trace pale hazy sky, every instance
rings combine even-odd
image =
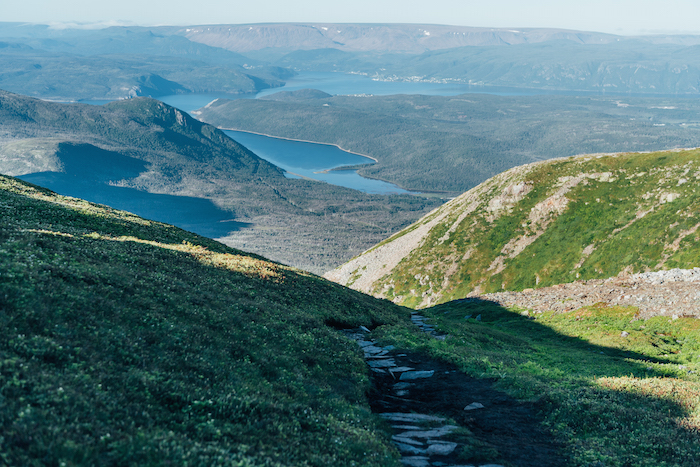
[[[586,1],[550,0],[333,0],[48,0],[0,0],[0,21],[51,23],[77,22],[82,23],[102,22],[119,24],[156,25],[230,24],[276,22],[413,23],[443,24],[482,27],[550,27],[621,34],[700,33],[700,0],[590,0]]]

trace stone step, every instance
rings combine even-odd
[[[407,422],[411,423],[422,422],[426,423],[429,422],[443,422],[447,419],[431,415],[412,413],[382,413],[378,415],[385,419],[390,421],[401,422]]]
[[[427,371],[408,371],[401,374],[400,381],[406,381],[418,379],[428,378],[433,376],[435,370],[431,370]]]
[[[389,359],[372,360],[366,362],[372,368],[382,368],[397,367],[397,366],[393,358]]]
[[[444,426],[437,428],[426,430],[417,431],[413,430],[400,433],[396,437],[405,439],[406,438],[436,438],[444,436],[458,429],[458,427],[453,425],[444,425]]]
[[[429,467],[430,465],[428,457],[422,456],[411,456],[409,457],[404,457],[399,461],[403,464],[409,467]]]

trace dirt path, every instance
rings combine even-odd
[[[402,456],[401,462],[406,466],[419,467],[437,466],[450,467],[541,467],[566,465],[561,448],[541,426],[540,410],[535,404],[519,401],[493,388],[493,381],[473,378],[461,373],[453,366],[416,353],[401,352],[391,347],[378,347],[366,331],[354,330],[345,332],[363,348],[366,360],[372,371],[373,389],[369,396],[372,410],[389,421],[392,427],[394,441]],[[440,338],[429,325],[425,325],[421,316],[414,313],[413,320],[423,331]]]

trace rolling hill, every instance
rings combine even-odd
[[[4,65],[0,73],[0,88],[17,93],[54,100],[67,101],[102,99],[112,100],[138,96],[156,97],[173,94],[214,92],[231,94],[254,93],[267,88],[280,86],[294,73],[289,70],[271,66],[226,50],[192,42],[181,36],[145,28],[108,28],[95,30],[59,29],[38,25],[4,23],[0,25],[0,58]]]
[[[608,43],[617,40],[618,36],[608,34],[554,29],[530,29],[517,30],[498,28],[482,28],[442,25],[396,24],[274,23],[242,25],[205,25],[182,28],[177,32],[194,42],[244,53],[264,49],[310,50],[331,48],[343,51],[413,53],[469,46],[480,46],[525,44],[561,40],[592,44]]]
[[[286,179],[280,169],[261,159],[212,126],[199,122],[180,111],[150,98],[136,98],[99,106],[53,103],[0,91],[0,173],[16,176],[67,195],[77,196],[174,224],[279,261],[319,273],[329,270],[420,217],[440,201],[406,195],[392,196],[372,195],[319,182]]]
[[[397,306],[165,224],[74,198],[64,197],[11,177],[0,176],[0,427],[0,462],[9,465],[109,465],[336,466],[400,466],[397,447],[407,460],[416,460],[402,441],[411,434],[421,446],[429,432],[402,424],[393,427],[404,435],[390,438],[391,427],[370,411],[387,412],[384,402],[407,404],[402,411],[428,410],[416,418],[449,421],[450,439],[460,443],[452,460],[481,466],[485,462],[528,466],[588,466],[597,461],[616,466],[695,465],[700,447],[696,441],[700,405],[697,319],[653,317],[633,320],[634,307],[587,306],[567,314],[537,312],[530,317],[486,300],[455,301],[422,311],[421,326],[439,331],[439,340],[411,325],[408,311]],[[398,385],[411,396],[399,398],[395,380],[386,373],[379,384],[355,343],[335,329],[372,327],[372,342],[380,341],[413,367],[441,369],[422,385]],[[479,410],[464,411],[464,400],[484,402]]]
[[[603,279],[617,275],[671,268],[691,268],[700,264],[700,255],[697,181],[700,176],[700,150],[675,150],[662,152],[589,155],[557,159],[513,168],[494,177],[440,207],[419,221],[326,275],[330,279],[353,288],[412,307],[424,307],[483,293],[536,288],[589,279]]]

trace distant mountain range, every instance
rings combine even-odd
[[[477,28],[437,25],[377,24],[266,24],[171,27],[115,27],[91,30],[0,22],[0,88],[23,94],[58,100],[111,99],[138,96],[158,96],[183,93],[255,93],[268,88],[280,86],[297,71],[343,72],[364,74],[378,80],[470,83],[479,86],[500,86],[573,92],[661,94],[665,95],[696,96],[700,94],[700,59],[696,49],[700,44],[700,36],[648,36],[630,37],[590,32],[550,29],[515,29]]]
[[[427,24],[355,24],[333,23],[270,23],[266,24],[207,25],[183,27],[177,31],[192,41],[241,53],[271,48],[305,50],[330,48],[350,52],[371,52],[419,54],[423,52],[464,47],[476,47],[533,44],[548,42],[569,42],[577,44],[598,45],[630,40],[628,37],[602,33],[546,28],[488,28]],[[643,36],[642,40],[651,44],[700,45],[700,36],[666,36]]]
[[[293,75],[292,71],[271,66],[226,50],[192,42],[181,36],[162,31],[139,28],[111,28],[96,30],[65,29],[57,30],[46,26],[0,23],[0,60],[3,64],[0,74],[0,88],[23,94],[55,100],[114,99],[142,96],[158,97],[165,95],[199,92],[214,92],[235,94],[254,93],[267,88],[281,86],[284,80]]]

